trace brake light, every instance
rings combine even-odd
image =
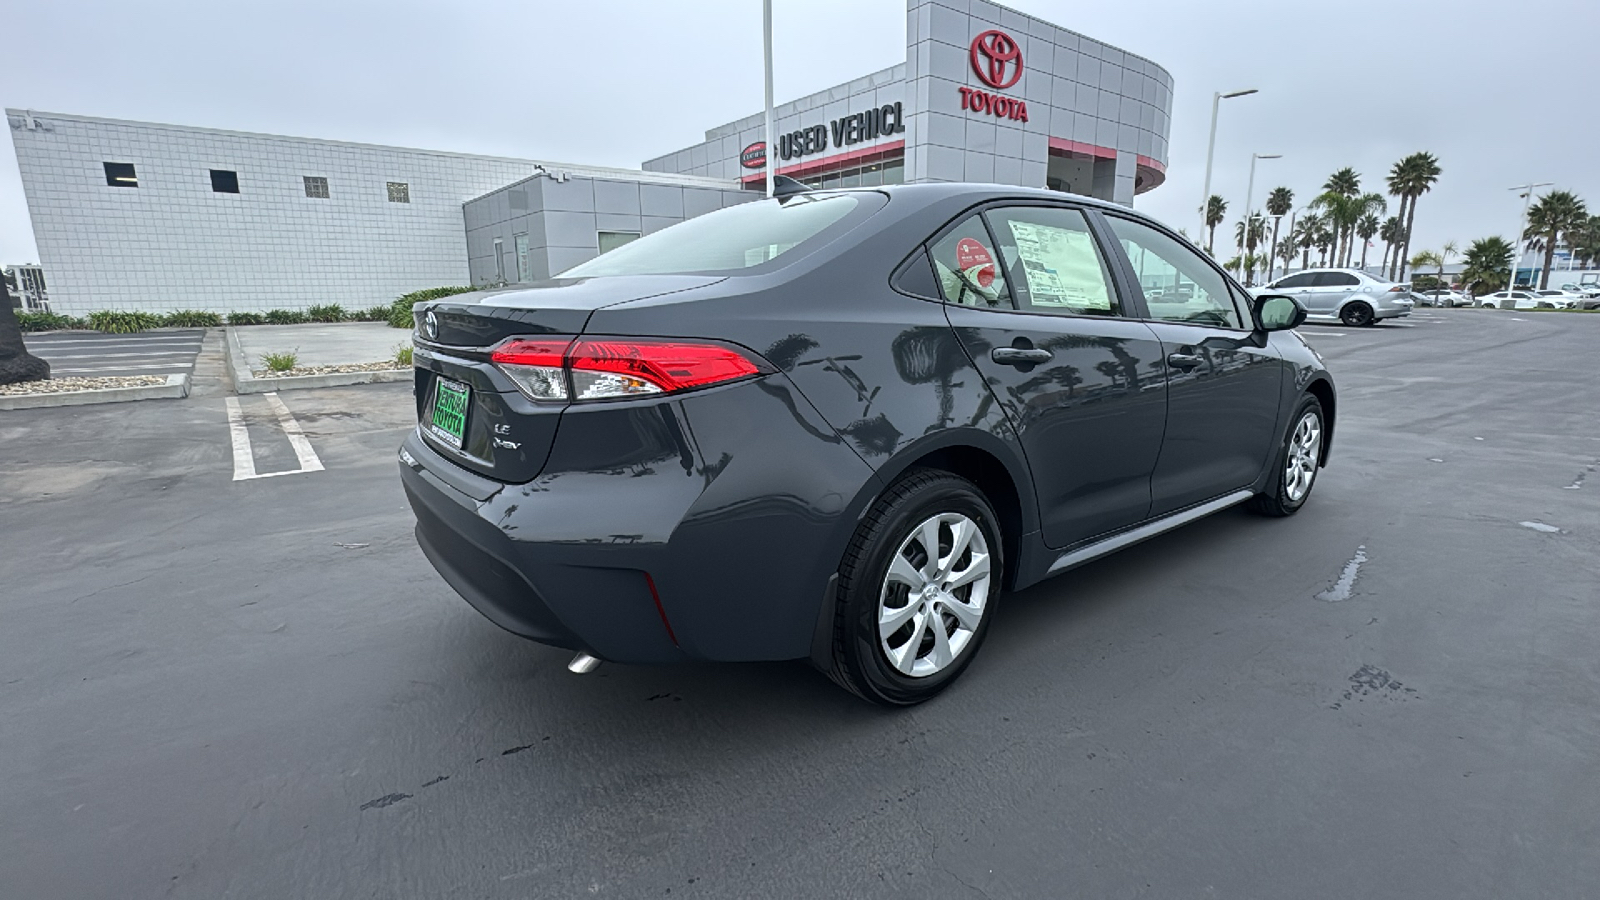
[[[686,390],[751,376],[761,372],[757,366],[737,351],[721,345],[705,343],[616,340],[578,340],[568,354],[575,400],[600,399]]]
[[[1404,285],[1396,285],[1392,287],[1386,292],[1394,293],[1407,291],[1408,287]]]
[[[524,394],[535,400],[567,400],[568,395],[564,366],[565,353],[573,341],[569,338],[555,339],[514,339],[492,351],[491,361],[513,380]]]
[[[727,382],[759,374],[765,369],[734,348],[711,342],[617,339],[516,339],[493,351],[490,359],[515,382],[525,395],[537,400],[600,400],[670,393]]]

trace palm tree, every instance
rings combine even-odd
[[[1361,238],[1361,249],[1360,268],[1364,271],[1366,267],[1366,263],[1368,247],[1372,237],[1376,235],[1381,226],[1379,218],[1376,214],[1369,212],[1361,217],[1356,224],[1355,229],[1356,234]]]
[[[1583,227],[1588,223],[1589,217],[1584,201],[1570,192],[1557,190],[1549,193],[1542,197],[1529,209],[1527,227],[1523,238],[1529,242],[1530,249],[1537,249],[1541,243],[1544,253],[1540,289],[1547,288],[1556,244],[1560,236]]]
[[[1270,192],[1265,204],[1266,212],[1273,217],[1273,223],[1270,246],[1267,257],[1268,267],[1265,278],[1269,283],[1272,279],[1275,261],[1278,257],[1277,249],[1278,245],[1279,227],[1282,217],[1292,211],[1294,199],[1293,191],[1286,187],[1277,187]]]
[[[1498,290],[1508,284],[1511,268],[1516,252],[1511,243],[1499,236],[1473,240],[1463,257],[1465,265],[1462,275],[1462,285],[1474,296],[1480,293],[1477,289],[1481,287],[1487,292]]]
[[[1441,255],[1431,250],[1422,250],[1412,257],[1410,264],[1413,270],[1421,268],[1425,266],[1432,266],[1437,265],[1442,272],[1443,260]]]
[[[1330,265],[1330,261],[1336,262],[1335,252],[1338,239],[1338,231],[1337,224],[1331,221],[1326,216],[1319,220],[1315,239],[1321,258],[1320,264],[1325,267]]]
[[[1573,230],[1568,236],[1568,242],[1575,259],[1582,263],[1582,268],[1588,268],[1595,262],[1600,260],[1600,215],[1591,215],[1581,227]]]
[[[1388,180],[1388,185],[1391,193],[1402,197],[1401,217],[1404,223],[1404,231],[1402,235],[1401,251],[1396,258],[1396,264],[1401,267],[1395,280],[1405,280],[1404,266],[1410,246],[1409,242],[1414,230],[1416,200],[1422,194],[1428,192],[1437,181],[1442,171],[1435,156],[1426,152],[1417,152],[1409,155],[1394,165]]]
[[[1449,257],[1456,255],[1459,252],[1457,243],[1453,239],[1445,241],[1438,255],[1439,256],[1437,277],[1441,282],[1445,282],[1443,267],[1449,263]],[[1450,286],[1447,282],[1444,287],[1448,288]]]
[[[1311,249],[1316,245],[1316,237],[1321,228],[1320,217],[1314,214],[1308,214],[1297,223],[1290,236],[1290,242],[1302,251],[1302,269],[1308,268]]]
[[[1382,266],[1382,270],[1387,274],[1389,270],[1390,258],[1395,248],[1399,245],[1402,226],[1398,216],[1390,216],[1380,225],[1379,236],[1385,243],[1385,251]]]
[[[1214,237],[1215,229],[1224,220],[1227,208],[1227,201],[1217,195],[1212,195],[1207,201],[1205,209],[1205,223],[1208,231],[1207,252],[1214,257]]]
[[[1243,259],[1247,262],[1253,260],[1258,264],[1260,259],[1254,255],[1258,245],[1265,242],[1266,236],[1265,218],[1258,212],[1250,215],[1236,224],[1234,239],[1236,246],[1242,245],[1244,249]],[[1241,279],[1245,281],[1246,286],[1250,286],[1253,279],[1254,265],[1246,265],[1240,272]]]
[[[1295,256],[1299,251],[1299,247],[1291,236],[1285,238],[1284,242],[1276,248],[1277,252],[1277,257],[1283,261],[1286,273]]]
[[[50,378],[50,366],[47,362],[32,355],[25,346],[8,285],[0,277],[0,385]]]

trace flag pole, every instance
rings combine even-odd
[[[776,148],[774,142],[772,39],[772,0],[763,0],[764,81],[765,85],[765,118],[764,125],[766,196],[770,197],[774,195]]]

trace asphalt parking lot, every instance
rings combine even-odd
[[[78,331],[24,335],[24,342],[29,351],[50,363],[56,377],[99,377],[145,375],[167,375],[191,372],[205,333],[204,329],[162,329],[154,331],[123,335]]]
[[[1333,461],[1301,515],[1276,522],[1228,511],[1004,599],[987,645],[961,682],[932,703],[899,713],[865,706],[801,663],[564,671],[568,654],[515,640],[472,611],[434,573],[414,544],[393,453],[413,417],[408,386],[388,385],[3,413],[0,422],[0,896],[94,898],[475,897],[1240,897],[1572,898],[1593,896],[1600,879],[1600,402],[1594,367],[1600,316],[1422,309],[1399,326],[1304,328],[1341,388]]]

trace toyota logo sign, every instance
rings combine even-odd
[[[983,32],[974,39],[970,48],[971,63],[974,71],[985,84],[994,89],[1004,89],[1013,86],[1021,77],[1023,64],[1020,47],[1014,39],[1004,32],[996,29]]]
[[[431,309],[426,312],[423,322],[423,330],[424,334],[429,340],[433,340],[437,339],[438,333],[438,322],[435,314]]]

